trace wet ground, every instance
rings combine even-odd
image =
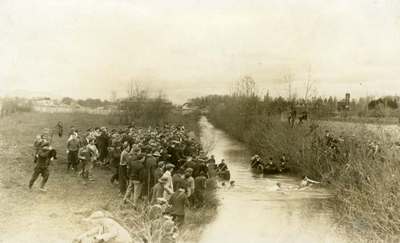
[[[301,179],[282,175],[276,176],[268,176],[258,175],[251,172],[248,162],[251,156],[245,147],[214,127],[203,117],[200,122],[202,131],[202,141],[210,154],[214,154],[218,162],[223,158],[227,161],[231,172],[231,179],[235,181],[235,187],[220,186],[218,195],[221,200],[221,204],[215,221],[207,227],[201,240],[202,243],[233,242],[261,243],[268,242],[346,242],[345,238],[339,231],[336,225],[331,218],[332,211],[329,206],[329,192],[322,188],[314,187],[303,190],[296,189]],[[276,183],[282,183],[282,190],[277,190]]]

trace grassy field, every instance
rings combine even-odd
[[[103,207],[109,201],[118,195],[117,189],[108,182],[110,171],[102,170],[95,170],[96,181],[88,184],[83,180],[68,173],[66,169],[66,156],[65,151],[66,137],[59,138],[54,136],[53,145],[59,153],[58,160],[54,161],[50,168],[50,175],[47,193],[39,193],[36,184],[32,192],[28,190],[28,183],[34,167],[33,158],[33,141],[36,135],[41,133],[46,128],[53,128],[58,121],[62,121],[66,128],[74,125],[81,129],[95,126],[104,125],[104,117],[81,114],[51,114],[25,113],[16,114],[0,119],[0,159],[1,163],[0,170],[1,177],[0,182],[0,202],[2,206],[0,210],[0,234],[0,242],[46,242],[69,242],[86,227],[80,221],[86,212]]]
[[[380,124],[362,123],[358,123],[338,121],[318,121],[318,124],[322,127],[333,131],[338,134],[355,135],[361,133],[366,132],[370,134],[370,136],[374,136],[376,140],[381,141],[391,142],[392,143],[400,141],[400,126],[397,124]]]
[[[66,155],[65,151],[66,137],[60,138],[54,135],[52,145],[58,152],[58,158],[50,167],[50,177],[47,184],[48,192],[42,193],[38,191],[39,179],[34,187],[33,191],[28,191],[28,182],[34,169],[33,156],[33,142],[36,135],[41,133],[46,128],[52,129],[58,121],[62,121],[66,130],[73,125],[82,131],[90,127],[107,126],[107,117],[100,115],[76,114],[22,113],[24,114],[16,114],[0,119],[0,205],[0,242],[14,243],[27,242],[56,243],[68,242],[89,227],[81,222],[82,218],[88,215],[94,210],[104,209],[109,210],[125,225],[130,215],[136,214],[131,208],[119,208],[120,200],[117,187],[109,182],[112,172],[102,168],[95,168],[94,173],[95,181],[88,183],[79,177],[67,172]],[[210,221],[216,213],[217,203],[214,196],[210,194],[210,207],[188,213],[186,230],[181,237],[187,241],[195,241],[201,232],[202,225]],[[196,119],[181,121],[188,126],[196,127],[193,123]],[[198,233],[188,233],[189,229]]]

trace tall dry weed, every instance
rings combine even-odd
[[[392,142],[398,139],[394,133],[379,126],[371,126],[360,124],[345,126],[341,124],[328,125],[330,123],[307,122],[293,128],[287,123],[278,118],[261,115],[253,115],[250,119],[246,119],[238,113],[238,108],[225,103],[223,109],[213,108],[210,113],[209,119],[215,126],[224,130],[229,134],[247,145],[249,149],[265,158],[272,157],[276,162],[284,152],[289,159],[289,166],[293,174],[306,175],[321,182],[331,189],[334,196],[333,203],[338,222],[345,226],[354,239],[363,239],[363,241],[394,241],[399,240],[400,230],[400,173],[399,148]],[[325,135],[326,128],[330,130],[334,137],[340,139],[333,148],[327,142]],[[372,140],[379,145],[379,151],[375,154],[371,149],[370,144]]]

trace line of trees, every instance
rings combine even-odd
[[[113,102],[107,100],[103,100],[96,98],[78,99],[76,100],[72,98],[68,97],[65,97],[61,99],[61,103],[68,105],[78,104],[79,105],[85,107],[94,108],[105,107],[111,105],[113,105]]]
[[[14,113],[21,112],[29,112],[33,110],[33,105],[31,101],[26,99],[16,98],[2,98],[4,99],[0,99],[0,117],[6,116]]]
[[[126,124],[135,123],[150,125],[160,125],[167,122],[170,118],[171,113],[174,111],[175,107],[166,97],[161,91],[155,95],[151,95],[150,90],[144,87],[138,82],[131,81],[127,88],[127,97],[116,101],[116,104],[118,108],[112,115],[118,119],[118,123]]]
[[[345,100],[330,96],[331,97],[310,96],[312,85],[308,80],[306,83],[306,93],[303,98],[298,98],[292,94],[289,87],[289,97],[271,97],[268,92],[262,96],[257,94],[256,87],[256,82],[249,76],[245,76],[235,84],[230,95],[212,95],[191,99],[190,103],[201,108],[206,108],[223,106],[232,103],[240,103],[243,110],[236,114],[248,116],[253,113],[269,115],[277,115],[282,116],[287,115],[292,110],[296,110],[298,114],[302,112],[306,112],[312,117],[317,119],[339,117],[375,117],[379,118],[386,117],[400,117],[400,112],[398,102],[400,101],[400,97],[396,96],[387,96],[376,99],[369,97],[365,97],[357,99],[353,99],[349,101],[348,107],[345,106]]]

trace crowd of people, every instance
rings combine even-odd
[[[122,129],[109,129],[105,127],[91,128],[83,132],[72,126],[69,132],[66,143],[67,163],[67,172],[81,176],[84,180],[91,181],[102,179],[94,177],[93,168],[97,166],[105,166],[110,168],[114,171],[109,179],[111,184],[117,184],[122,204],[127,204],[137,208],[141,205],[147,205],[151,208],[163,207],[161,217],[170,217],[178,228],[184,224],[185,212],[188,207],[198,208],[203,206],[205,202],[205,196],[208,178],[218,176],[226,180],[230,179],[229,169],[224,160],[217,164],[213,155],[209,157],[203,152],[199,143],[187,133],[184,126],[167,125],[160,127],[139,128],[133,125]],[[50,146],[48,135],[44,134],[37,137],[34,143],[35,151],[35,162],[37,166],[29,185],[30,189],[38,176],[42,174],[43,178],[40,189],[46,191],[44,187],[49,176],[48,166],[55,157],[50,157],[50,152],[55,150]]]

